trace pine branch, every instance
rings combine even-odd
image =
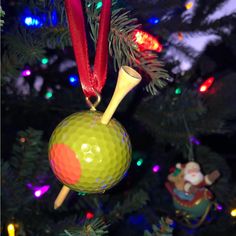
[[[15,34],[6,34],[4,37],[4,43],[7,48],[9,55],[16,55],[18,59],[26,64],[26,63],[31,65],[33,64],[42,58],[45,54],[45,50],[43,47],[43,43],[38,40],[37,39],[37,34],[34,35],[34,33],[23,28],[18,28],[20,29],[13,33]]]
[[[64,49],[64,48],[72,45],[71,42],[68,28],[63,26],[58,26],[54,27],[49,27],[46,29],[45,29],[44,33],[41,34],[43,38],[44,45],[46,48],[53,49]]]
[[[5,15],[5,13],[0,5],[0,26],[1,28],[4,24],[4,20],[2,19]]]
[[[152,225],[152,232],[150,232],[147,230],[144,231],[144,236],[172,236],[173,231],[173,227],[169,226],[172,224],[169,224],[166,222],[164,217],[160,217],[162,218],[159,221],[159,222],[158,226],[154,225]]]
[[[214,13],[215,12],[221,7],[226,4],[227,0],[220,1],[216,0],[212,0],[214,1],[209,2],[209,4],[204,4],[205,6],[204,14],[207,16],[208,16]]]
[[[236,13],[232,13],[232,14],[221,17],[221,18],[206,24],[201,24],[203,25],[199,27],[199,30],[204,31],[204,30],[210,32],[214,33],[218,33],[219,30],[221,32],[223,28],[227,28],[231,29],[232,27],[232,22],[235,21],[236,17]]]
[[[6,70],[3,71],[4,76],[8,76],[15,75],[22,66],[26,63],[32,65],[41,59],[45,54],[45,49],[64,48],[71,45],[64,6],[62,1],[58,1],[57,3],[45,2],[39,2],[31,1],[31,9],[38,12],[43,12],[47,15],[49,19],[46,25],[42,28],[28,31],[24,29],[19,28],[17,34],[9,34],[4,37],[7,53],[5,56],[7,64],[2,67]],[[113,57],[115,69],[123,65],[128,65],[140,70],[153,81],[148,87],[154,86],[160,88],[161,88],[167,85],[166,79],[169,77],[163,67],[163,63],[158,60],[156,53],[147,51],[140,52],[137,46],[132,39],[132,32],[140,26],[135,18],[129,18],[129,12],[128,12],[121,8],[112,8],[111,29],[109,37],[109,54]],[[92,2],[86,1],[88,17],[91,29],[91,35],[94,41],[96,42],[98,31],[100,11],[96,7],[97,1]],[[52,24],[52,11],[56,11],[59,16],[60,21],[56,27]],[[13,62],[11,71],[7,70],[10,66],[10,61]],[[12,59],[10,55],[14,55]]]
[[[42,140],[42,131],[38,131],[30,128],[25,131],[20,131],[18,134],[18,142],[13,147],[13,155],[10,161],[10,163],[14,170],[17,174],[19,181],[23,181],[25,184],[29,181],[37,181],[37,178],[41,177],[42,179],[46,174],[49,169],[48,161],[46,157],[47,157],[47,146]]]
[[[86,235],[95,236],[100,236],[109,234],[107,228],[108,230],[109,225],[105,224],[105,223],[102,219],[96,218],[94,220],[86,222],[81,226],[70,228],[72,229],[67,229],[62,233],[58,235],[61,236],[88,236]]]
[[[5,52],[2,57],[2,62],[1,66],[2,72],[2,85],[6,84],[6,83],[9,79],[17,77],[20,73],[20,69],[25,65],[25,62],[18,60],[18,58],[16,54],[11,54],[10,56],[8,52]]]
[[[132,66],[140,70],[150,78],[152,82],[148,87],[156,87],[161,88],[167,85],[168,75],[163,68],[163,63],[157,59],[157,54],[153,52],[149,51],[145,51],[141,52],[138,47],[133,40],[132,32],[140,27],[136,18],[129,18],[129,13],[122,8],[112,10],[111,24],[111,28],[109,36],[109,51],[110,55],[114,60],[114,64],[115,70],[123,65],[127,65]],[[98,23],[99,16],[99,12],[96,8],[96,2],[88,7],[88,14],[92,37],[92,38],[96,44],[98,33],[99,21]],[[148,91],[151,89],[147,89]]]
[[[183,116],[190,123],[191,131],[194,135],[195,129],[194,123],[198,121],[201,116],[206,112],[205,108],[197,93],[187,89],[183,90],[180,95],[176,96],[173,88],[169,88],[167,92],[161,96],[155,98],[155,97],[147,101],[143,101],[137,109],[136,118],[140,120],[144,120],[148,127],[147,127],[157,139],[158,142],[165,143],[169,143],[177,147],[183,147],[189,138],[189,134],[186,129],[184,123]],[[166,106],[162,104],[170,104]]]
[[[127,196],[123,202],[118,202],[111,212],[109,214],[109,219],[119,219],[123,218],[125,214],[128,214],[141,208],[145,205],[146,205],[149,198],[147,194],[147,193],[142,190],[140,190],[136,192]]]

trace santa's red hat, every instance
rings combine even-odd
[[[184,169],[186,165],[187,164],[177,163],[176,166],[176,168],[180,169]]]

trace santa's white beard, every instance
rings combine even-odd
[[[193,185],[197,185],[203,181],[204,177],[202,173],[200,172],[196,173],[193,173],[195,174],[191,173],[185,174],[184,178],[185,180],[185,181],[189,182]]]

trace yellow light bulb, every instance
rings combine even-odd
[[[233,209],[231,212],[231,216],[234,217],[236,217],[236,209]]]
[[[7,226],[8,236],[15,236],[15,229],[14,224],[10,224]]]
[[[193,6],[193,2],[189,2],[185,4],[185,8],[188,10],[192,8]]]

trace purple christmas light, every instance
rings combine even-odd
[[[200,145],[200,142],[196,137],[192,136],[190,138],[189,136],[189,141],[194,144],[196,145]]]
[[[156,173],[160,170],[160,166],[158,165],[154,165],[152,169],[153,172]]]
[[[223,207],[219,204],[217,204],[216,208],[218,211],[222,211],[223,209]]]
[[[48,185],[44,185],[46,186],[39,187],[35,187],[34,190],[34,196],[37,198],[39,198],[43,195],[49,190],[50,186]]]
[[[26,77],[31,75],[31,71],[28,69],[22,71],[22,76],[25,76]]]

